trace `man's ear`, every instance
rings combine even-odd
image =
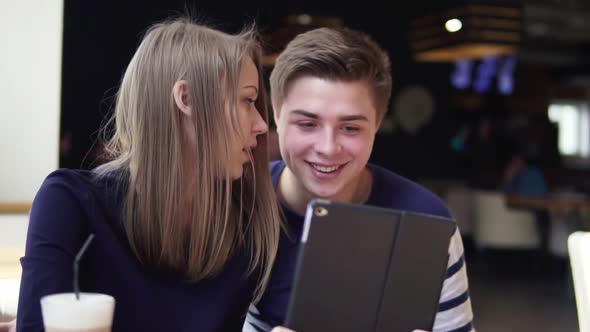
[[[187,81],[183,80],[179,80],[174,84],[173,89],[173,94],[175,102],[180,111],[186,115],[191,117],[191,107],[189,98],[188,93],[188,85]]]
[[[277,130],[279,130],[279,125],[280,109],[276,107],[274,102],[272,105],[272,110],[274,122]]]

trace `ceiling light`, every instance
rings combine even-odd
[[[454,18],[446,21],[445,25],[445,29],[450,32],[453,33],[459,31],[462,27],[462,22],[458,19]]]
[[[445,10],[431,15],[414,18],[411,23],[410,34],[411,47],[416,61],[437,62],[453,62],[463,59],[479,59],[489,56],[498,56],[516,53],[521,43],[521,38],[523,30],[523,15],[521,7],[509,7],[492,5],[470,4]]]

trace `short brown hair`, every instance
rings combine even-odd
[[[289,92],[290,86],[294,81],[301,77],[308,76],[337,81],[366,81],[372,94],[377,112],[377,119],[379,123],[387,111],[392,87],[391,65],[387,52],[366,33],[346,28],[318,28],[298,35],[290,42],[277,58],[274,68],[270,76],[271,94],[272,102],[276,113]]]

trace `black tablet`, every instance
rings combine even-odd
[[[350,331],[408,332],[416,329],[431,330],[437,310],[442,284],[445,278],[448,259],[448,248],[456,225],[453,220],[436,216],[355,204],[333,202],[324,200],[314,200],[308,205],[286,326],[299,332]]]

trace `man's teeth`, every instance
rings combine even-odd
[[[317,170],[324,173],[331,173],[337,170],[338,168],[338,166],[323,166],[315,165],[314,163],[313,167]]]

